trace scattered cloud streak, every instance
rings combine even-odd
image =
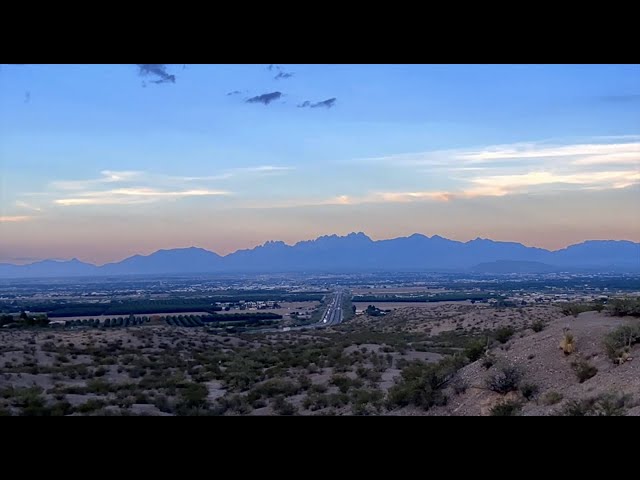
[[[287,72],[284,70],[279,66],[274,64],[270,64],[267,68],[268,71],[272,72],[275,70],[279,71],[278,72],[274,78],[275,80],[286,79],[293,77],[296,74],[293,72]]]
[[[294,72],[288,72],[284,71],[281,67],[276,67],[278,71],[278,74],[273,78],[276,80],[282,79],[286,79],[290,78],[294,76]]]
[[[218,174],[201,176],[175,176],[136,171],[122,171],[106,170],[101,172],[102,177],[95,179],[51,182],[50,186],[54,191],[49,193],[54,205],[63,206],[120,205],[130,205],[150,203],[168,200],[176,200],[187,197],[228,196],[233,194],[225,189],[206,187],[207,182],[221,181],[236,178],[246,179],[252,176],[274,175],[283,174],[294,169],[293,167],[272,165],[259,165],[227,169]],[[40,211],[41,210],[23,201],[17,201],[17,207]]]
[[[287,72],[281,71],[273,78],[277,80],[282,79],[286,79],[290,78],[294,76],[294,73],[292,72]]]
[[[30,216],[0,216],[0,223],[6,223],[23,222],[31,220],[34,217]]]
[[[166,64],[137,64],[139,71],[139,75],[147,77],[148,76],[152,76],[156,77],[156,80],[151,80],[152,82],[157,84],[166,83],[175,83],[176,77],[168,73]]]
[[[267,93],[252,97],[246,100],[246,103],[261,103],[265,105],[269,105],[272,102],[281,98],[282,97],[282,93],[278,91]]]
[[[302,103],[298,105],[298,108],[330,108],[334,106],[337,100],[336,98],[330,98],[323,101],[313,103],[307,100]]]

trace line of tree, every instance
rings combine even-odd
[[[371,295],[357,295],[353,297],[353,302],[404,302],[417,303],[432,302],[455,301],[463,301],[467,300],[480,301],[498,297],[498,295],[490,293],[453,293],[447,294],[425,295],[406,297],[395,295],[385,295],[381,296]]]

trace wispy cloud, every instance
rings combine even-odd
[[[35,206],[23,201],[19,200],[15,202],[15,206],[19,208],[34,211],[38,211],[38,212],[42,211],[42,208]]]
[[[623,188],[634,184],[640,181],[640,171],[635,170],[625,171],[600,171],[566,174],[562,174],[545,171],[539,171],[516,175],[499,175],[474,178],[472,183],[482,188],[478,190],[469,189],[464,194],[471,195],[475,192],[479,195],[504,195],[510,193],[518,193],[524,191],[529,187],[535,187],[549,185],[559,185],[563,184],[604,188]]]
[[[602,160],[610,164],[615,155],[622,159],[621,163],[628,163],[630,158],[640,162],[640,142],[623,142],[619,141],[614,143],[589,143],[562,145],[551,145],[536,143],[521,143],[492,146],[476,149],[462,150],[458,149],[396,154],[377,157],[360,158],[351,161],[358,163],[374,163],[383,165],[412,167],[413,166],[441,166],[449,168],[489,168],[499,163],[508,163],[516,167],[523,164],[525,160],[542,165],[546,162],[550,164],[578,165],[595,164]],[[636,140],[640,138],[634,134],[629,136],[599,137],[598,140]]]
[[[214,175],[190,176],[175,176],[136,171],[118,171],[106,170],[101,172],[102,177],[95,179],[51,182],[50,186],[53,190],[49,195],[56,206],[131,205],[157,202],[167,200],[175,200],[188,197],[220,196],[233,194],[223,188],[211,188],[207,183],[229,180],[233,178],[248,178],[258,176],[283,174],[294,169],[294,167],[273,165],[258,165],[228,169]],[[15,205],[25,208],[35,208],[25,202],[19,200]]]
[[[83,180],[59,181],[52,182],[52,186],[55,188],[65,190],[80,190],[92,187],[97,185],[121,182],[132,182],[140,178],[143,172],[135,171],[117,171],[105,170],[101,172],[102,178]]]
[[[440,176],[442,181],[456,186],[446,191],[416,191],[376,193],[350,199],[348,203],[361,202],[401,202],[431,200],[448,201],[458,199],[565,190],[595,190],[618,189],[640,184],[640,142],[632,142],[639,138],[635,135],[611,138],[608,143],[601,137],[592,142],[557,145],[546,143],[522,143],[463,150],[449,150],[404,154],[356,160],[360,163],[365,162],[380,168],[392,168],[429,176],[431,184]]]
[[[28,221],[32,219],[34,217],[30,216],[0,216],[0,223],[4,223],[23,222]]]
[[[267,93],[252,97],[246,100],[247,103],[261,103],[265,105],[269,105],[272,102],[281,98],[282,97],[282,93],[278,91]]]
[[[613,95],[601,97],[605,101],[611,102],[622,103],[635,102],[640,101],[640,94],[627,94],[623,95]]]
[[[228,171],[227,172],[215,175],[203,176],[162,176],[163,179],[189,182],[205,182],[212,181],[225,180],[233,177],[235,173]]]
[[[472,162],[482,162],[494,160],[533,158],[545,158],[554,157],[558,158],[577,157],[576,160],[602,155],[629,153],[635,154],[640,161],[640,143],[615,143],[613,144],[586,144],[555,146],[542,146],[534,144],[521,144],[492,147],[477,151],[460,154],[458,158]]]
[[[233,170],[237,172],[258,173],[264,173],[281,172],[294,170],[294,167],[286,166],[281,166],[263,165],[265,166],[260,166],[240,167]]]
[[[57,199],[53,202],[58,205],[67,206],[96,205],[125,205],[156,202],[160,200],[169,199],[173,200],[186,197],[214,196],[229,195],[230,192],[215,190],[194,190],[172,191],[165,191],[149,188],[126,188],[92,192],[83,192],[73,197]]]

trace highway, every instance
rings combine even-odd
[[[286,332],[328,327],[340,324],[344,319],[342,308],[342,303],[344,294],[342,290],[336,290],[319,321],[312,324],[295,326],[282,328],[264,329],[259,330],[264,333],[279,332]]]
[[[322,317],[321,321],[317,326],[328,326],[340,324],[343,320],[342,302],[343,294],[342,290],[337,290],[335,293]]]

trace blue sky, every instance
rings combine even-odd
[[[418,232],[465,240],[481,236],[557,249],[590,238],[640,239],[640,225],[633,211],[640,203],[640,65],[272,65],[190,65],[139,67],[135,65],[1,65],[0,70],[0,261],[24,262],[42,258],[79,258],[100,263],[161,248],[196,245],[224,253],[274,239],[293,242],[323,234],[363,230],[375,238],[388,238]],[[277,91],[283,96],[267,104],[246,100]],[[274,79],[280,73],[293,73],[289,78]],[[306,101],[318,108],[299,108]]]

